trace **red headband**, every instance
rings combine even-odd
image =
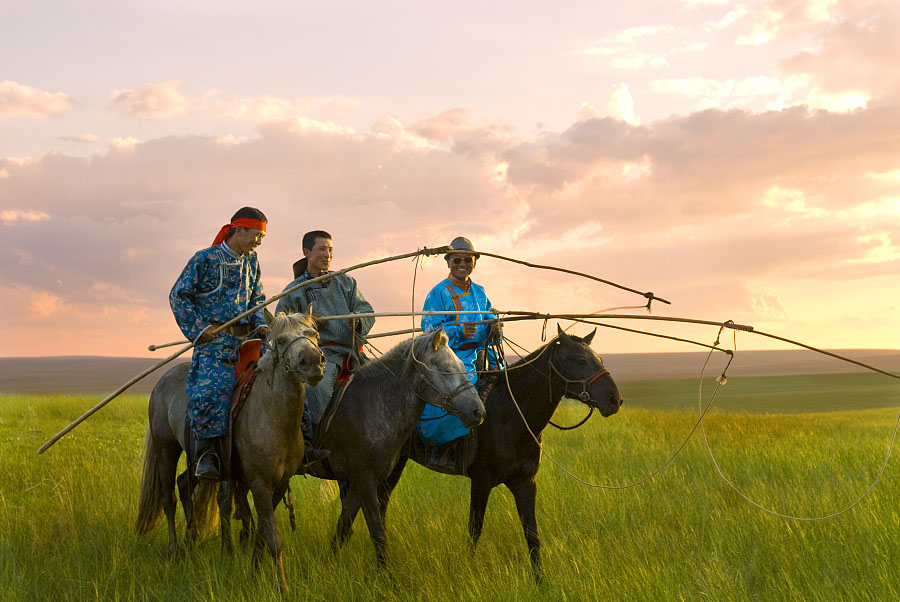
[[[239,218],[230,223],[223,226],[216,236],[212,244],[213,246],[222,242],[226,239],[231,228],[238,226],[244,227],[248,229],[257,229],[264,233],[266,230],[266,221],[264,221],[252,218]]]

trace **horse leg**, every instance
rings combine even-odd
[[[332,540],[331,545],[332,552],[337,553],[352,533],[352,524],[360,508],[360,503],[356,492],[356,488],[352,487],[350,481],[339,481],[341,505],[341,513],[338,519],[335,534]]]
[[[177,462],[181,452],[180,448],[175,452],[166,454],[166,459],[165,466],[161,465],[158,467],[159,475],[163,483],[164,490],[168,493],[163,497],[163,507],[167,521],[168,533],[168,538],[167,555],[172,558],[177,554],[178,550],[175,515],[177,505],[175,492],[176,482],[175,474],[177,469]]]
[[[387,508],[392,492],[398,483],[409,457],[403,454],[398,461],[390,475],[378,485],[378,498],[380,509],[382,522],[386,524],[386,516]]]
[[[222,483],[217,495],[217,500],[219,513],[222,550],[222,554],[233,554],[234,549],[231,531],[231,515],[234,499],[234,486],[232,482],[228,481]]]
[[[512,492],[523,529],[526,542],[528,546],[533,575],[536,582],[540,582],[542,578],[542,565],[540,551],[540,542],[536,520],[535,510],[536,502],[536,480],[532,477],[527,479],[523,479],[507,484],[508,489]]]
[[[470,548],[473,555],[483,529],[484,519],[489,497],[493,487],[485,482],[472,478],[470,488],[470,507],[468,525],[468,529]]]
[[[254,527],[254,522],[248,499],[248,490],[246,486],[240,483],[235,483],[235,487],[234,492],[236,508],[234,517],[240,520],[242,525],[239,536],[239,540],[242,545],[247,545],[250,541]]]
[[[357,483],[356,488],[371,539],[375,548],[376,561],[379,568],[386,568],[386,534],[378,499],[377,485],[369,479],[361,483]]]
[[[258,569],[263,548],[267,548],[275,563],[276,578],[279,589],[283,594],[288,590],[285,579],[281,554],[282,545],[275,520],[273,502],[273,489],[258,479],[249,487],[252,491],[257,512],[258,524],[253,555],[254,566]]]
[[[178,475],[177,480],[177,485],[186,523],[186,528],[185,541],[187,545],[192,546],[197,542],[197,532],[194,525],[192,491],[190,484],[190,479],[187,470]]]

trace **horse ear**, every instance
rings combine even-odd
[[[583,338],[583,341],[586,345],[590,345],[595,335],[597,330],[595,326],[595,329],[589,334]]]
[[[558,337],[560,340],[564,340],[569,338],[567,334],[561,328],[559,324],[557,324],[558,330]]]
[[[313,313],[312,308],[312,304],[311,302],[308,306],[306,313],[307,318],[311,318]]]
[[[265,322],[268,327],[271,327],[274,320],[274,316],[273,315],[268,308],[264,308],[264,318]]]
[[[444,331],[441,326],[434,334],[432,340],[432,347],[435,352],[441,345],[444,335]]]

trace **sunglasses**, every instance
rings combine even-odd
[[[459,265],[460,263],[473,264],[474,262],[474,257],[470,256],[465,257],[456,257],[451,259],[451,262],[455,265]]]

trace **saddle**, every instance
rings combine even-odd
[[[410,437],[408,445],[408,453],[410,458],[429,469],[446,474],[464,476],[468,476],[468,470],[475,458],[477,450],[477,428],[471,428],[469,434],[450,441],[440,446],[430,446],[424,443],[420,437],[415,433]]]
[[[230,406],[228,432],[226,436],[217,442],[215,451],[220,463],[220,481],[229,480],[231,476],[231,469],[233,456],[232,435],[234,421],[244,404],[259,372],[257,363],[261,357],[262,341],[258,339],[253,339],[242,342],[239,352],[239,358],[235,368],[235,385]],[[195,479],[194,474],[197,460],[194,456],[194,437],[189,418],[185,417],[185,441],[187,449],[187,472],[191,480]]]
[[[469,428],[469,434],[438,446],[428,446],[416,433],[411,437],[409,443],[409,456],[415,461],[432,470],[446,474],[468,476],[468,469],[473,462],[477,451],[477,427]],[[476,384],[476,389],[483,403],[499,380],[499,373],[483,373],[479,378]]]

